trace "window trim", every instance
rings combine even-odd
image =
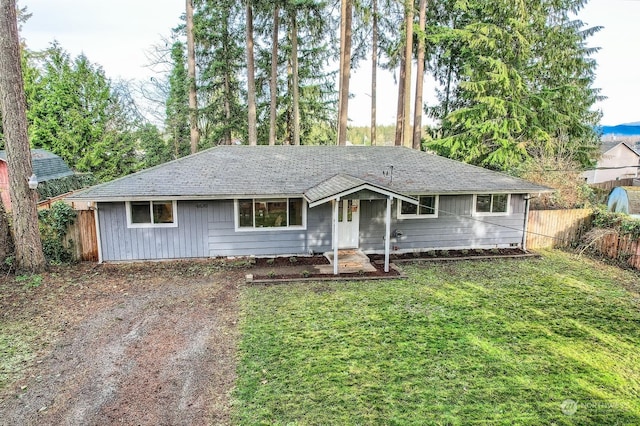
[[[125,206],[127,221],[127,228],[173,228],[178,226],[177,205],[177,200],[172,200],[168,199],[166,200],[142,200],[126,201]],[[133,202],[149,202],[150,212],[150,217],[153,222],[153,202],[171,202],[172,206],[173,223],[132,223],[131,204]]]
[[[302,197],[280,197],[274,196],[272,197],[261,197],[255,198],[251,197],[234,199],[234,226],[236,232],[268,232],[294,230],[307,230],[307,201]],[[299,198],[302,202],[302,225],[271,227],[255,227],[255,207],[256,201],[261,202],[266,202],[280,200],[286,200],[287,210],[287,223],[289,219],[289,214],[290,200]],[[239,200],[252,200],[253,212],[253,226],[240,226],[239,209]]]
[[[439,194],[420,194],[416,195],[418,198],[428,196],[434,197],[434,213],[420,214],[402,214],[402,206],[403,200],[398,199],[397,206],[397,217],[399,220],[410,219],[431,219],[438,218],[439,208]]]
[[[473,216],[506,216],[511,214],[511,193],[504,194],[506,193],[480,193],[473,195]],[[477,212],[477,197],[480,195],[491,195],[491,212]],[[493,208],[494,198],[497,195],[507,195],[506,207],[506,211],[502,212],[493,212]]]

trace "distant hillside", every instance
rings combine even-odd
[[[601,129],[603,136],[611,135],[624,136],[640,136],[640,122],[636,123],[623,124],[614,126],[602,126]]]

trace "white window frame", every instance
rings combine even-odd
[[[293,230],[307,230],[307,201],[302,197],[281,197],[273,196],[275,197],[254,198],[250,197],[238,199],[234,199],[234,223],[236,232],[267,232]],[[298,199],[302,200],[302,225],[271,227],[255,227],[255,206],[256,202],[265,202],[279,200],[286,200],[287,210],[287,222],[289,218],[289,199]],[[239,200],[252,200],[253,212],[253,227],[245,226],[241,227],[239,217]]]
[[[132,223],[131,206],[131,201],[126,201],[127,228],[172,228],[178,226],[177,207],[177,200],[166,200],[155,200],[155,202],[165,202],[170,201],[172,204],[172,209],[173,223],[153,223],[153,206],[154,200],[137,200],[132,202],[149,202],[151,223]]]
[[[474,194],[473,199],[473,216],[506,216],[511,214],[511,194],[497,193],[483,193],[479,194]],[[477,209],[477,197],[480,195],[491,195],[491,212],[479,212],[475,209]],[[506,212],[493,212],[493,208],[494,196],[499,195],[506,195],[507,197],[506,208]]]
[[[397,206],[397,218],[401,220],[408,219],[430,219],[438,217],[439,207],[439,195],[435,194],[422,194],[418,195],[415,195],[419,201],[420,197],[426,197],[435,197],[434,204],[434,213],[418,214],[402,214],[402,200],[398,199]],[[418,213],[420,210],[420,206],[418,206]]]

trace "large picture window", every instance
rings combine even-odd
[[[477,194],[474,198],[474,213],[477,215],[505,215],[509,213],[510,194]]]
[[[237,224],[237,228],[245,230],[263,228],[279,228],[304,227],[305,216],[303,198],[279,198],[277,199],[241,199],[236,201],[237,211],[236,218]]]
[[[127,218],[129,227],[173,227],[177,226],[176,215],[176,202],[169,200],[163,201],[135,201],[127,202]]]
[[[438,207],[439,197],[436,195],[420,195],[418,198],[419,205],[417,205],[403,201],[399,201],[398,208],[398,218],[401,219],[430,218],[438,218]]]

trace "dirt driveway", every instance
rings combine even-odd
[[[24,370],[20,379],[0,391],[0,424],[15,425],[104,425],[116,424],[139,425],[183,425],[229,424],[230,394],[235,378],[235,357],[238,313],[237,299],[242,273],[211,261],[116,265],[81,265],[71,268],[62,268],[45,274],[39,287],[2,295],[3,321],[22,319],[39,329],[38,345],[43,347]]]

